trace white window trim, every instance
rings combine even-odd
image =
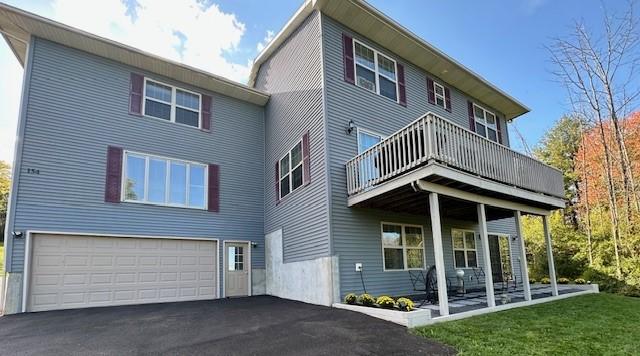
[[[358,127],[356,128],[357,142],[358,154],[360,154],[363,152],[359,152],[360,148],[361,141],[360,138],[360,133],[363,133],[371,136],[375,136],[380,137],[380,141],[384,140],[387,137],[384,135],[382,135],[370,130]]]
[[[143,91],[142,110],[143,116],[167,122],[166,119],[146,114],[146,100],[149,100],[170,105],[170,117],[169,122],[180,125],[193,128],[201,129],[202,103],[202,94],[179,87],[174,86],[157,80],[146,77],[144,77]],[[176,108],[179,108],[193,112],[197,111],[193,109],[176,104],[176,92],[177,90],[198,96],[199,109],[197,110],[198,126],[193,126],[182,123],[175,122],[176,116]],[[146,94],[147,83],[148,81],[172,88],[171,89],[171,102],[169,102],[149,97]]]
[[[392,272],[416,270],[426,270],[426,261],[425,240],[424,229],[422,225],[406,224],[391,222],[384,222],[384,221],[380,223],[380,239],[382,250],[382,266],[384,272]],[[384,225],[390,225],[401,226],[401,234],[402,246],[400,247],[385,246],[383,238],[384,230]],[[403,251],[403,269],[386,269],[384,250],[386,249],[395,249]],[[413,227],[420,228],[422,235],[422,239],[423,247],[407,247],[406,240],[405,227]],[[407,250],[412,250],[410,249],[418,250],[422,250],[423,260],[423,268],[408,268]]]
[[[278,189],[279,199],[281,200],[285,197],[300,189],[305,186],[304,181],[305,172],[304,161],[304,146],[301,138],[278,160]],[[283,179],[281,172],[281,160],[288,156],[289,166],[289,170],[287,174],[285,174],[289,176],[288,180],[289,182],[289,191],[286,195],[282,195],[283,192],[280,184]],[[292,150],[299,144],[301,145],[301,150],[302,158],[299,164],[292,168],[291,154]],[[297,188],[293,189],[293,171],[300,166],[302,166],[302,171],[303,183]]]
[[[453,258],[454,264],[454,268],[478,268],[479,264],[478,248],[476,238],[476,233],[474,230],[454,228],[451,231],[451,238]],[[454,231],[459,231],[463,233],[463,248],[461,249],[455,247],[454,236]],[[465,266],[458,266],[456,261],[455,254],[456,251],[463,251],[465,258]],[[466,238],[465,233],[472,233],[473,235],[475,248],[466,248]],[[475,252],[476,256],[475,261],[476,259],[476,266],[469,266],[468,261],[467,251],[471,251]]]
[[[353,40],[354,44],[352,49],[353,53],[352,53],[354,65],[354,81],[356,86],[364,89],[368,91],[373,92],[389,100],[399,103],[399,87],[397,78],[398,74],[397,62],[391,57],[366,45],[360,41],[354,38]],[[358,85],[357,74],[357,66],[360,66],[367,70],[371,71],[371,69],[357,63],[355,48],[356,50],[356,43],[374,52],[374,65],[375,87],[376,85],[375,92],[369,89],[362,86]],[[382,76],[387,79],[391,81],[395,84],[396,94],[396,100],[394,100],[385,96],[380,93],[379,76]],[[391,78],[384,74],[379,72],[378,67],[378,55],[381,55],[388,59],[394,63],[394,67],[395,73],[396,78]]]
[[[122,160],[121,197],[122,202],[169,207],[192,209],[199,210],[208,210],[208,165],[203,163],[171,158],[163,156],[142,153],[128,150],[124,150]],[[128,155],[133,155],[145,159],[145,177],[144,196],[142,200],[136,200],[126,199],[127,158]],[[165,196],[165,203],[148,201],[148,194],[149,184],[148,180],[149,166],[150,159],[158,159],[166,161]],[[170,166],[172,162],[186,165],[185,194],[185,204],[168,203],[168,199],[170,184]],[[189,206],[190,167],[193,165],[203,166],[204,172],[204,207],[195,207]]]
[[[474,102],[473,105],[474,109],[473,116],[474,120],[474,124],[479,123],[485,127],[486,132],[484,136],[477,132],[477,130],[474,126],[474,131],[479,135],[493,142],[498,143],[500,134],[497,128],[497,122],[499,119],[495,113],[495,112],[488,110],[482,106]],[[496,133],[496,141],[490,140],[488,133],[488,129],[493,129]],[[475,114],[476,107],[482,110],[483,114],[482,121],[479,121]],[[489,124],[486,119],[487,113],[492,114],[495,119],[495,124]]]
[[[434,100],[434,104],[443,108],[446,109],[446,102],[445,87],[435,81],[431,81],[433,82]],[[441,88],[442,90],[442,95],[438,94],[437,88]],[[439,97],[442,101],[442,105],[438,105],[438,99]]]

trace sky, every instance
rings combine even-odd
[[[529,147],[535,147],[544,133],[556,120],[569,111],[564,89],[554,79],[548,53],[545,48],[553,38],[566,35],[576,20],[583,19],[597,34],[603,14],[603,2],[595,0],[485,0],[481,1],[459,0],[438,1],[432,0],[371,0],[370,3],[410,30],[485,78],[529,107],[531,112],[517,118],[510,130],[512,148],[523,151],[523,145],[512,127],[516,127]],[[252,61],[295,12],[304,0],[171,0],[171,6],[156,6],[169,3],[150,0],[0,0],[17,7],[161,56],[191,65],[242,83],[246,83]],[[0,41],[0,160],[12,162],[22,79],[22,68],[4,41]],[[621,11],[627,4],[625,0],[606,1],[607,12]]]

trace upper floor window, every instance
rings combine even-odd
[[[382,223],[382,238],[384,270],[396,270],[425,269],[424,248],[424,240],[422,226],[386,223]]]
[[[498,142],[497,126],[496,122],[497,118],[495,114],[474,103],[473,106],[474,111],[475,127],[475,132],[482,136],[487,138],[492,141]]]
[[[435,104],[445,109],[446,109],[446,104],[445,87],[440,84],[434,81],[433,83],[434,87]]]
[[[477,256],[477,251],[475,241],[475,232],[470,230],[453,229],[452,234],[454,257],[454,264],[456,268],[473,268],[478,267]]]
[[[355,83],[359,86],[395,101],[398,101],[397,74],[397,65],[395,61],[359,42],[354,40]]]
[[[123,201],[202,209],[206,209],[206,200],[207,190],[206,185],[208,172],[206,165],[197,163],[135,153],[126,151],[124,155],[123,184]]]
[[[145,78],[144,85],[144,94],[143,109],[144,115],[199,128],[200,124],[200,114],[201,110],[200,106],[201,98],[200,94],[192,92]]]
[[[303,159],[303,144],[301,139],[296,144],[285,156],[280,159],[279,164],[279,181],[280,187],[279,191],[280,197],[281,199],[303,185],[304,170]]]

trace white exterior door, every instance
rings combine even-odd
[[[200,240],[85,236],[46,234],[36,234],[31,237],[32,250],[27,303],[27,311],[35,311],[117,305],[212,299],[217,298],[217,242]]]
[[[249,255],[249,243],[225,243],[225,296],[229,297],[234,296],[246,296],[250,293],[248,288],[249,279],[250,260]]]

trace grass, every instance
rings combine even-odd
[[[602,293],[577,297],[460,320],[414,329],[415,334],[451,345],[457,349],[460,355],[626,355],[637,354],[640,348],[640,299]]]

